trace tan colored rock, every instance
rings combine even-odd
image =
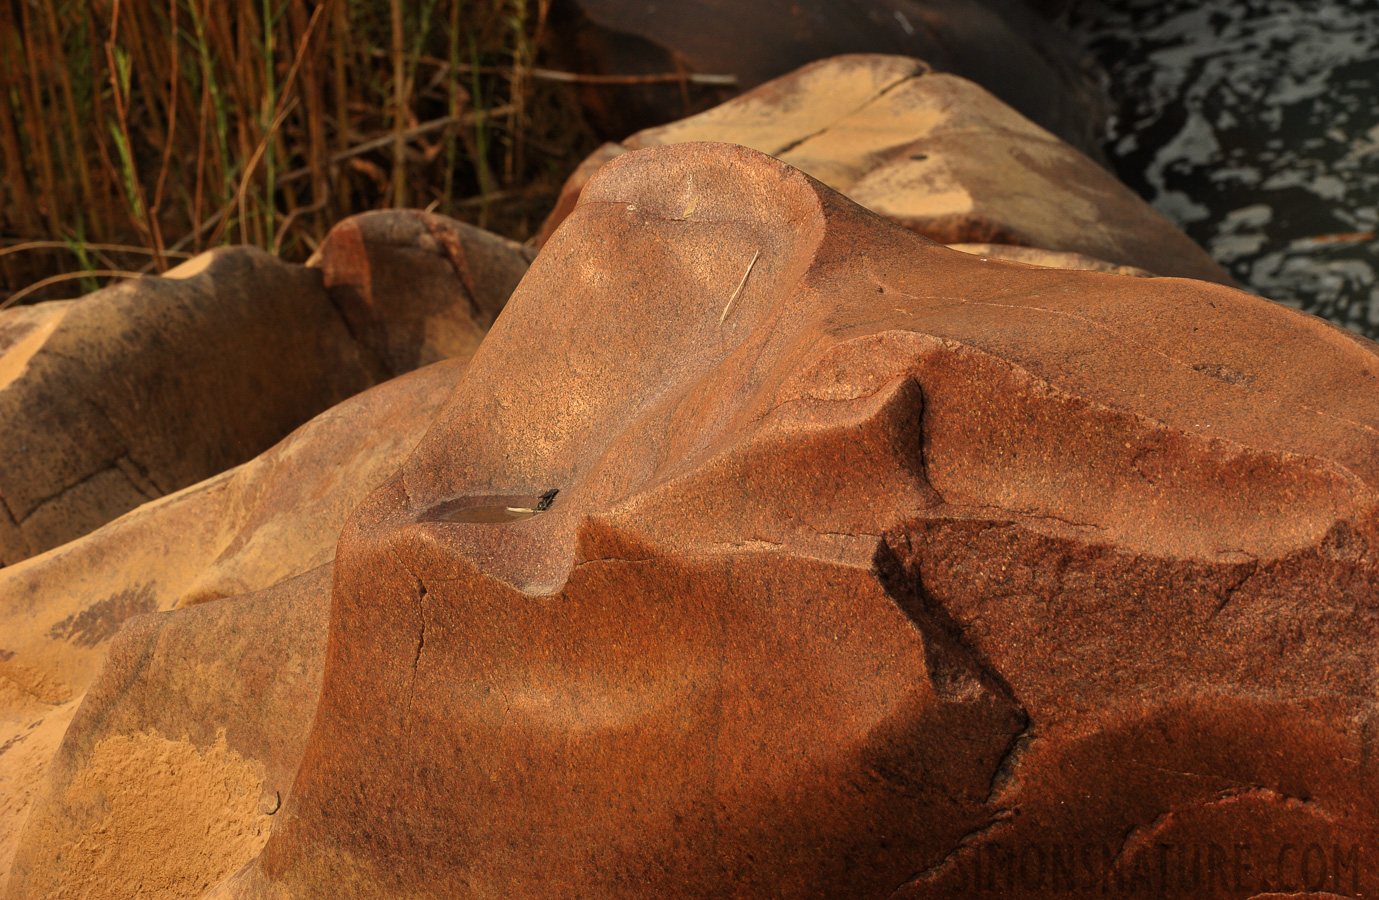
[[[342,320],[331,306],[316,271],[286,264],[252,247],[212,251],[161,276],[128,281],[75,301],[61,301],[0,313],[0,331],[19,337],[0,342],[0,554],[0,564],[11,564],[86,533],[129,510],[252,458],[310,417],[374,383],[377,376],[363,363]]]
[[[380,385],[320,415],[254,460],[172,495],[147,504],[83,538],[0,571],[0,673],[43,672],[30,693],[61,700],[81,693],[94,675],[109,640],[128,617],[259,590],[329,562],[341,527],[350,511],[400,465],[430,423],[435,411],[464,371],[464,360],[437,364]]]
[[[0,730],[6,736],[0,742],[0,820],[0,897],[4,894],[22,829],[62,739],[81,701],[81,696],[51,705],[37,698],[25,696],[13,682],[0,677],[0,705],[5,711]]]
[[[1032,11],[1028,0],[676,0],[672,4],[632,0],[559,0],[551,6],[545,50],[552,65],[569,70],[608,75],[685,72],[733,75],[738,89],[751,89],[814,61],[843,54],[891,54],[924,59],[937,70],[972,80],[1023,114],[1089,155],[1099,155],[1109,107],[1090,56],[1066,33]],[[620,139],[631,132],[695,113],[732,96],[732,88],[674,82],[655,84],[580,83],[577,88],[584,112],[605,139]]]
[[[250,247],[214,250],[158,276],[129,281],[78,300],[0,311],[0,510],[0,567],[81,536],[135,507],[248,461],[317,413],[378,382],[439,360],[470,357],[524,271],[532,253],[511,242],[444,217],[406,210],[362,215],[343,221],[329,234],[312,267],[291,265]]]
[[[1055,251],[1017,245],[982,243],[956,243],[947,245],[952,249],[980,257],[1051,268],[1076,269],[1137,277],[1154,277],[1154,273],[1132,266],[1118,265],[1081,254]]]
[[[396,469],[418,440],[465,369],[466,360],[451,360],[390,380],[319,415],[258,458],[177,493],[146,504],[86,536],[0,571],[0,749],[0,845],[0,888],[5,884],[9,860],[45,766],[77,704],[100,669],[111,640],[130,617],[258,591],[331,563],[341,527],[352,508]],[[129,740],[145,740],[132,730]]]
[[[315,269],[284,265],[253,250],[220,251],[197,258],[168,273],[173,293],[196,288],[209,312],[192,326],[221,321],[218,304],[244,302],[245,266],[264,282],[254,302],[319,303],[346,348],[362,348],[366,368],[382,377],[448,354],[460,356],[399,377],[325,411],[263,454],[236,468],[149,502],[87,535],[0,571],[0,774],[0,886],[4,885],[18,837],[43,773],[72,713],[98,670],[113,637],[129,617],[261,590],[330,562],[341,526],[350,510],[401,463],[463,372],[467,359],[526,265],[531,252],[443,217],[403,211],[357,217],[337,225],[318,258],[333,281],[329,299]],[[28,378],[30,360],[53,354],[47,342],[70,312],[91,300],[16,308],[0,319],[0,372],[6,382]],[[130,752],[186,753],[176,738],[129,732]],[[148,335],[134,328],[130,355]],[[0,548],[6,539],[23,533],[0,528]],[[415,338],[411,355],[396,348]],[[198,750],[229,759],[208,744]],[[274,359],[263,366],[268,373],[279,370]]]
[[[324,654],[331,571],[329,564],[264,591],[172,613],[138,617],[121,631],[97,683],[66,732],[25,828],[7,897],[82,897],[88,900],[124,900],[133,896],[175,900],[197,897],[257,854],[268,838],[271,823],[291,785],[316,702]]]
[[[722,141],[750,147],[789,163],[873,211],[941,243],[1003,243],[1076,254],[1161,274],[1233,284],[1228,274],[1184,234],[1100,166],[1015,112],[978,86],[957,76],[933,73],[920,61],[897,56],[841,56],[813,63],[699,115],[633,134],[622,146],[631,149],[695,141]],[[616,148],[604,147],[572,176],[553,215],[543,227],[539,240],[549,238],[595,161],[614,157]]]

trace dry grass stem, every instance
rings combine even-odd
[[[121,270],[99,270],[63,273],[46,278],[13,293],[3,301],[0,301],[0,310],[7,308],[25,297],[50,285],[73,280],[96,277],[133,278],[142,277],[143,273]]]
[[[123,271],[118,256],[135,248],[159,272],[177,258],[221,243],[252,242],[292,260],[303,260],[335,221],[358,210],[412,204],[465,218],[520,240],[533,234],[569,171],[599,142],[583,118],[573,83],[602,80],[619,84],[679,79],[679,75],[599,79],[542,67],[543,31],[551,0],[264,0],[222,4],[211,0],[26,0],[0,6],[0,247],[0,287],[6,305],[55,297],[75,278],[96,285],[92,271]]]
[[[720,317],[719,323],[721,326],[726,319],[731,308],[743,290],[752,271],[760,255],[759,249],[754,254],[745,272],[737,286],[730,297]]]

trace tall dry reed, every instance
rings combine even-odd
[[[551,0],[18,0],[0,6],[0,300],[42,277],[50,286],[25,297],[26,301],[95,287],[102,272],[161,271],[188,254],[224,243],[252,243],[296,260],[308,255],[334,220],[358,210],[401,205],[429,207],[523,239],[537,226],[563,175],[594,144],[569,85],[531,77]]]

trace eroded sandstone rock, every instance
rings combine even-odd
[[[125,282],[76,301],[60,301],[0,312],[0,509],[0,566],[10,565],[87,533],[137,506],[201,481],[254,457],[311,417],[379,381],[439,360],[470,357],[528,264],[531,251],[451,219],[416,211],[390,211],[347,218],[328,235],[312,267],[290,265],[250,246],[214,250],[159,276]]]
[[[812,0],[682,0],[672,3],[649,3],[638,0],[556,0],[550,11],[547,54],[556,67],[582,72],[623,75],[687,72],[735,75],[739,89],[748,90],[821,58],[853,53],[894,54],[924,59],[935,68],[975,81],[1035,122],[1093,157],[1099,157],[1109,109],[1089,55],[1021,0],[862,0],[846,3]],[[698,111],[731,97],[732,89],[692,84],[580,84],[584,112],[607,139],[612,139]]]
[[[415,210],[388,210],[361,214],[341,221],[328,234],[308,264],[320,269],[332,301],[368,353],[393,375],[441,360],[470,357],[526,270],[535,251],[480,229],[442,216]]]
[[[1230,276],[1181,231],[1096,163],[1022,116],[973,83],[953,75],[932,73],[918,59],[858,54],[815,62],[699,115],[634,134],[619,145],[604,145],[570,177],[538,240],[547,239],[578,199],[581,186],[601,164],[626,150],[703,140],[737,143],[780,158],[877,213],[942,243],[1000,243],[1078,254],[1119,266],[1231,284]]]
[[[349,512],[401,465],[465,369],[466,359],[432,365],[384,383],[321,414],[255,460],[172,495],[147,504],[73,542],[0,571],[0,890],[40,781],[75,709],[100,669],[114,637],[128,618],[261,591],[332,563],[339,533]],[[146,699],[120,737],[151,753],[162,744],[140,735],[149,728],[175,743],[186,728],[211,737],[195,745],[208,753],[218,725],[229,733],[228,751],[261,759],[235,741],[253,699],[235,695],[245,681],[221,682],[219,673],[238,664],[229,632],[220,657],[215,656],[218,637],[200,645],[208,657],[195,663],[158,689],[141,684],[143,669],[104,668],[108,694],[132,690]],[[296,613],[287,611],[236,625],[248,644],[297,641],[287,672],[241,670],[238,677],[258,679],[246,689],[253,696],[278,690],[278,677],[320,677],[312,629],[272,631]],[[104,835],[86,846],[116,846],[121,854],[142,853],[128,817],[119,825],[101,826],[106,809],[60,792],[50,795],[46,820],[65,821],[67,831]],[[42,895],[28,879],[46,871],[42,884],[75,888],[88,882],[82,866],[43,855],[65,852],[47,825],[31,826],[33,870],[10,886],[10,897]],[[205,688],[226,701],[220,706],[202,704],[196,717],[183,721],[174,717],[188,678],[206,678]],[[128,768],[102,774],[110,789],[139,794],[143,770]],[[266,714],[258,726],[271,733],[294,723]],[[215,815],[220,799],[210,798],[205,814]],[[190,623],[235,619],[180,617]],[[81,724],[68,741],[85,741]],[[139,710],[168,717],[138,719]],[[206,797],[188,784],[190,798]],[[271,627],[256,638],[254,628]]]
[[[196,482],[255,456],[313,415],[376,382],[313,272],[248,247],[213,251],[159,276],[111,286],[79,301],[60,301],[0,314],[0,330],[22,332],[0,360],[0,530],[0,564],[11,564],[80,536],[136,506]]]
[[[196,897],[251,859],[267,840],[272,819],[295,773],[318,695],[332,568],[328,564],[264,591],[162,615],[142,616],[126,625],[113,645],[99,682],[83,702],[51,764],[15,859],[8,897],[76,896],[92,899]]]
[[[1106,887],[1188,876],[1191,848],[1199,849],[1195,896],[1235,897],[1305,889],[1359,896],[1377,847],[1373,744],[1379,399],[1376,347],[1323,321],[1220,285],[1015,265],[954,252],[885,221],[784,164],[741,147],[687,143],[628,154],[604,167],[529,273],[444,410],[405,466],[356,511],[339,542],[320,700],[294,783],[261,854],[210,897],[838,897],[1101,896]],[[1313,845],[1327,854],[1324,884],[1300,861]],[[554,503],[533,515],[532,498],[554,490]]]

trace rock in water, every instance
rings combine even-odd
[[[219,898],[400,897],[832,897],[1100,896],[1111,888],[1229,898],[1282,888],[1357,893],[1379,829],[1372,745],[1379,529],[1379,356],[1373,346],[1317,319],[1220,285],[1021,266],[951,251],[880,218],[785,164],[745,148],[692,142],[630,153],[605,166],[535,263],[445,408],[405,466],[354,513],[338,545],[320,699],[295,779],[260,855],[207,896]],[[541,513],[531,498],[560,491]]]
[[[857,54],[815,62],[709,111],[601,147],[570,177],[538,240],[545,240],[576,203],[583,184],[603,162],[631,149],[703,140],[737,143],[780,158],[881,215],[942,243],[1001,243],[1083,255],[1115,265],[1233,285],[1229,275],[1182,232],[1093,161],[1011,109],[977,85],[956,76],[933,73],[917,59]]]

